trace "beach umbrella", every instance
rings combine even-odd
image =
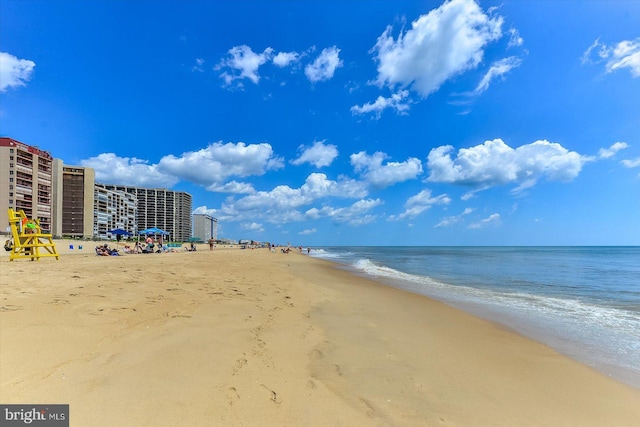
[[[139,234],[148,235],[169,235],[170,233],[155,227],[154,227],[139,231]]]
[[[126,236],[130,236],[133,234],[123,229],[115,229],[113,230],[109,230],[108,233],[118,236],[122,236],[122,235]]]
[[[117,244],[117,249],[119,249],[119,243],[123,235],[124,236],[130,236],[133,234],[123,229],[112,229],[114,230],[109,230],[108,233],[109,233],[116,236]]]

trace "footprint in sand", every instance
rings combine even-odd
[[[22,306],[12,305],[5,305],[0,307],[0,311],[4,312],[15,311],[23,310],[23,308]]]
[[[233,406],[235,402],[239,401],[240,397],[235,387],[230,387],[227,392],[228,401],[230,406]]]

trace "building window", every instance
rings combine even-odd
[[[15,179],[11,177],[10,179],[9,177],[9,182],[15,182],[13,180]]]
[[[12,170],[10,170],[9,173],[9,175],[13,175],[14,171]]]

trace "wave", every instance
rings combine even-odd
[[[551,339],[553,347],[566,350],[567,343],[582,343],[582,347],[588,347],[597,352],[590,355],[590,360],[599,364],[606,363],[608,358],[616,358],[618,364],[637,371],[640,364],[640,313],[622,309],[601,306],[576,300],[518,292],[506,292],[451,284],[425,276],[407,273],[361,258],[350,263],[352,268],[372,277],[382,279],[389,284],[412,292],[435,298],[471,311],[499,322],[504,322],[506,317],[517,323],[514,327],[527,335],[531,335],[531,326],[537,331],[532,335],[542,334]],[[601,347],[616,348],[615,354],[609,353]]]

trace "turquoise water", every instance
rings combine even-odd
[[[623,382],[640,388],[640,247],[324,247],[313,249],[311,255],[332,260],[358,272],[375,278],[387,284],[431,297],[480,316],[506,325],[522,334],[549,345],[558,351],[595,368]]]

